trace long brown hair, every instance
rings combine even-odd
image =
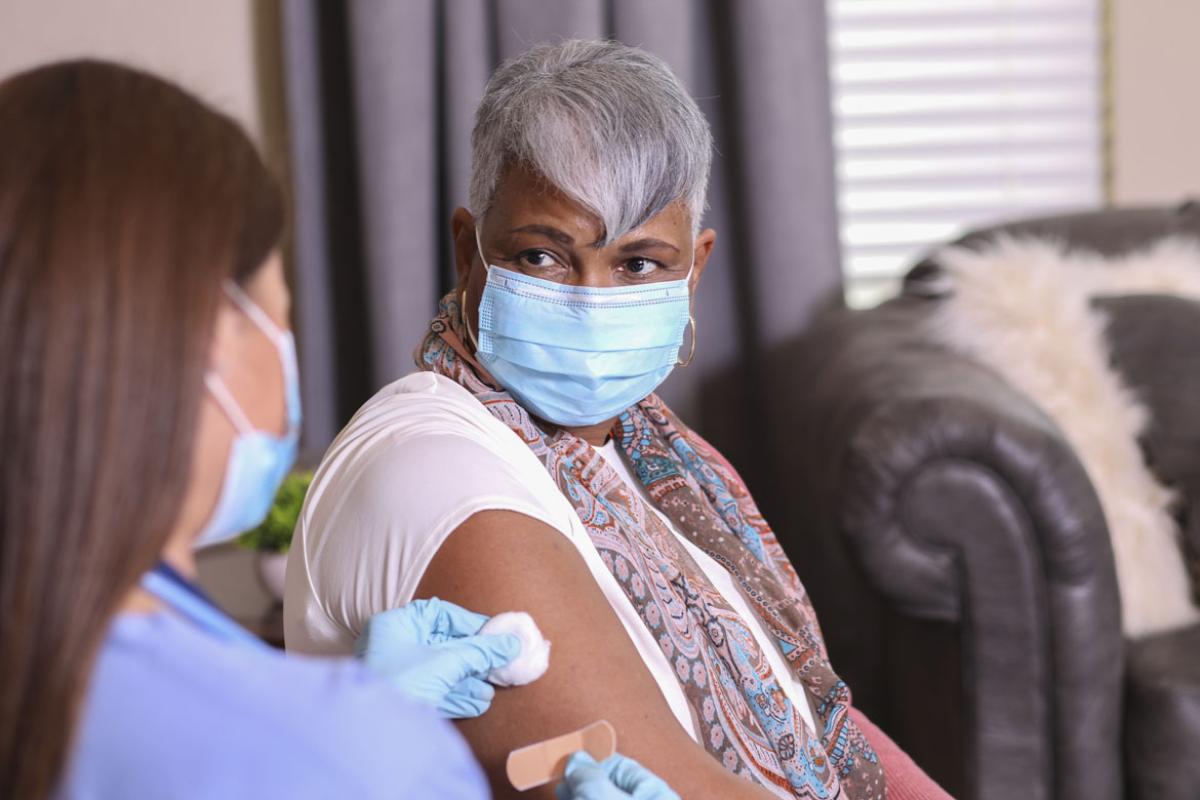
[[[65,765],[96,652],[116,611],[143,572],[152,567],[171,533],[187,487],[205,370],[223,278],[245,279],[259,267],[281,236],[283,210],[278,187],[238,124],[163,80],[116,64],[77,60],[36,69],[0,83],[0,797],[41,798],[52,792]]]

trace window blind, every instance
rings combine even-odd
[[[1102,93],[1100,0],[828,0],[828,26],[841,245],[849,304],[860,307],[876,303],[895,293],[905,272],[926,250],[983,224],[1096,205],[1103,201]]]

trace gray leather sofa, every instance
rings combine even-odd
[[[1117,584],[1106,524],[1088,477],[1056,426],[1036,405],[989,370],[924,338],[914,322],[939,300],[929,279],[936,266],[923,262],[910,273],[904,295],[874,310],[830,312],[800,343],[774,355],[773,412],[793,420],[786,453],[786,487],[773,487],[769,516],[814,599],[835,664],[862,707],[956,797],[1001,800],[1140,798],[1200,798],[1200,627],[1130,644],[1122,638]],[[1100,299],[1111,317],[1110,335],[1116,366],[1150,407],[1155,420],[1142,445],[1156,474],[1185,497],[1180,520],[1195,545],[1200,538],[1200,304],[1176,298],[1144,296]],[[1027,221],[1002,230],[1058,236],[1073,245],[1114,255],[1175,232],[1200,237],[1200,208],[1188,205],[1173,209],[1133,209]],[[967,243],[984,240],[1000,228],[966,236]]]

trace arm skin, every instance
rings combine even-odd
[[[599,719],[608,719],[617,730],[619,751],[654,771],[684,798],[763,799],[774,795],[728,772],[682,729],[578,551],[560,532],[523,514],[488,510],[472,516],[452,533],[432,560],[416,591],[417,598],[436,596],[489,615],[512,610],[528,611],[553,645],[548,673],[530,685],[497,691],[491,710],[480,718],[461,721],[459,727],[488,774],[496,798],[553,799],[553,785],[518,794],[509,784],[504,771],[508,753],[516,748],[583,727]]]

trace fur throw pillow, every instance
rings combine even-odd
[[[1145,462],[1139,439],[1149,422],[1147,409],[1111,365],[1104,313],[1093,306],[1092,298],[1121,295],[1170,294],[1200,300],[1200,246],[1190,239],[1165,239],[1149,249],[1110,259],[1048,240],[999,237],[982,249],[948,247],[935,257],[942,271],[938,279],[948,294],[928,320],[934,336],[947,346],[985,364],[1034,401],[1054,420],[1086,469],[1105,514],[1115,556],[1125,634],[1139,637],[1200,621],[1200,613],[1193,601],[1177,523],[1171,514],[1176,497],[1158,481]]]

